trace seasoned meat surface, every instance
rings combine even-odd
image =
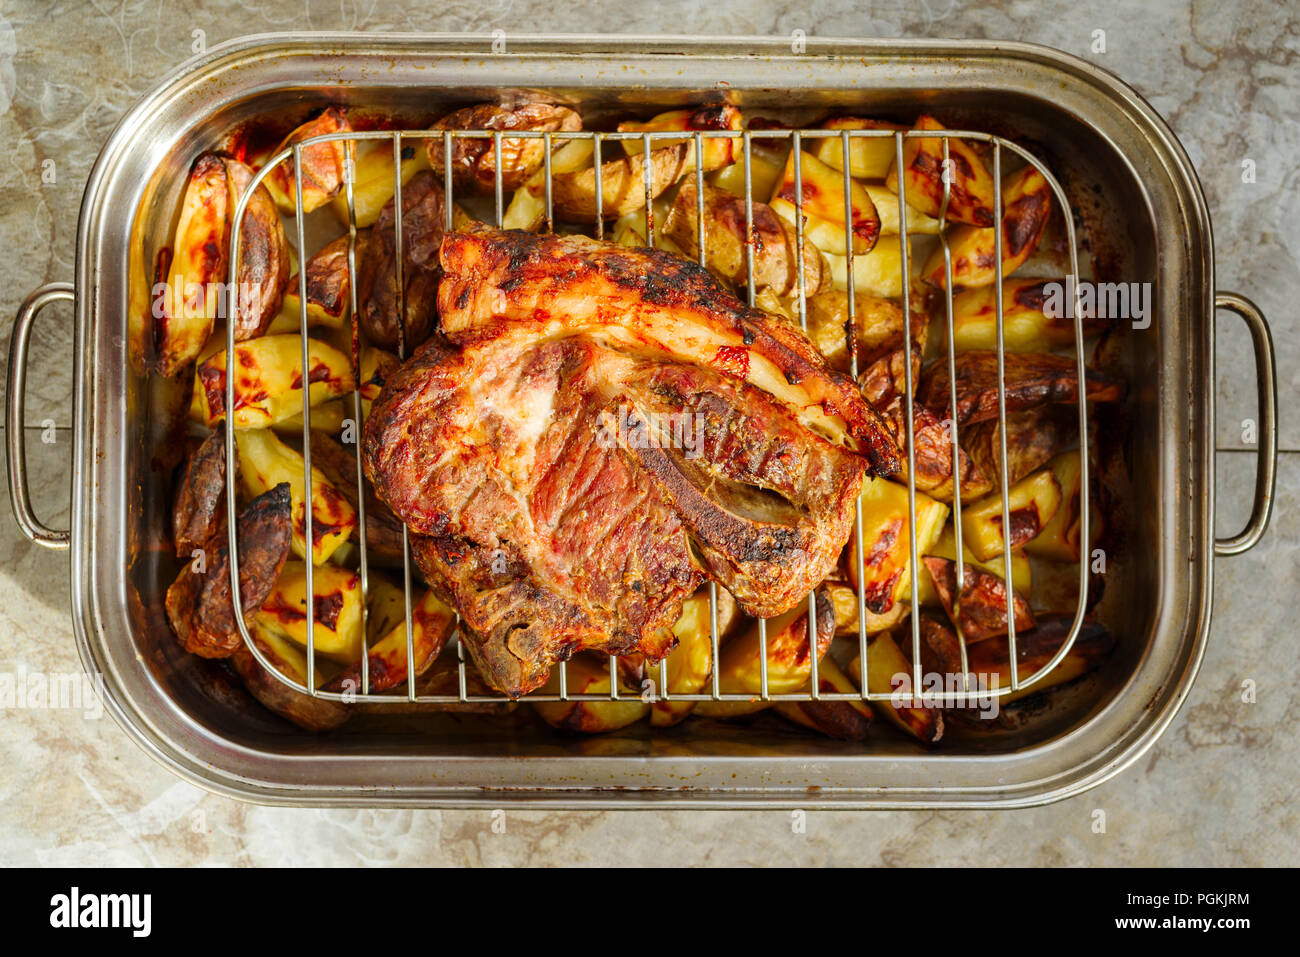
[[[544,684],[552,664],[585,649],[659,659],[670,650],[682,602],[709,576],[723,584],[750,615],[775,616],[804,598],[831,570],[848,536],[853,504],[867,470],[898,457],[889,434],[876,435],[874,410],[830,372],[798,331],[745,308],[700,270],[671,274],[681,261],[574,238],[542,238],[476,227],[443,240],[440,315],[447,340],[431,339],[389,380],[364,427],[362,462],[379,495],[411,529],[413,553],[425,578],[462,613],[471,656],[491,685],[515,697]],[[797,370],[776,380],[756,368]],[[713,361],[722,348],[736,348],[737,358]]]

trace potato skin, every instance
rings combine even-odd
[[[436,296],[439,276],[438,251],[445,229],[445,199],[441,185],[432,172],[425,170],[417,174],[402,190],[403,292],[404,320],[399,323],[397,309],[395,207],[393,199],[384,206],[368,238],[358,268],[358,303],[360,325],[370,342],[387,350],[400,351],[404,344],[407,356],[432,333],[436,315]]]
[[[250,693],[266,708],[305,730],[319,733],[333,730],[343,724],[350,718],[352,711],[348,706],[339,702],[310,696],[292,689],[266,671],[249,650],[241,645],[230,657],[230,662]],[[303,681],[303,676],[295,674],[296,669],[275,649],[255,636],[258,648],[278,670],[290,677]]]
[[[645,168],[649,162],[651,183],[650,198],[655,199],[694,167],[694,153],[691,144],[680,144],[651,150],[648,161],[644,154],[631,155],[605,161],[601,167],[601,218],[608,220],[645,208]],[[554,209],[560,218],[575,222],[594,223],[597,213],[595,169],[584,169],[577,172],[553,176],[552,193]]]
[[[748,277],[745,247],[746,219],[744,200],[725,190],[706,184],[704,188],[704,232],[707,268],[716,275],[738,286],[746,286]],[[798,262],[795,230],[764,203],[753,201],[751,206],[754,243],[754,282],[756,288],[770,288],[779,295],[791,294],[798,290]],[[679,191],[665,222],[665,235],[693,258],[698,256],[697,186],[688,180]],[[806,294],[810,296],[830,286],[830,277],[818,249],[806,237],[804,243],[804,266]]]
[[[311,144],[301,150],[303,195],[303,212],[309,213],[329,202],[342,188],[345,162],[349,143],[340,139]],[[344,112],[337,107],[331,106],[315,117],[292,131],[274,152],[278,152],[309,138],[336,133],[350,132],[352,128]],[[291,156],[271,170],[264,180],[279,209],[291,216],[296,214],[294,160]]]
[[[237,310],[233,320],[236,342],[262,335],[280,310],[289,275],[289,255],[287,239],[274,200],[263,184],[259,184],[248,203],[240,226]],[[226,159],[226,168],[231,190],[231,217],[240,197],[246,193],[254,174],[249,167],[233,159]]]
[[[227,519],[225,489],[225,424],[224,419],[203,441],[187,461],[177,489],[173,510],[173,544],[178,557],[188,559],[194,550],[202,546],[219,533],[224,534]]]
[[[165,596],[166,611],[177,636],[185,650],[203,657],[218,658],[229,657],[241,644],[241,637],[234,619],[230,582],[228,547],[223,535],[217,535],[206,542],[206,571],[202,574],[196,573],[190,564],[183,567]],[[246,618],[258,610],[274,586],[290,550],[292,527],[290,512],[290,490],[287,482],[259,496],[244,508],[237,522],[237,539],[239,547],[241,607]]]
[[[566,107],[540,102],[510,108],[486,103],[460,109],[439,120],[432,128],[439,130],[477,130],[574,132],[582,129],[581,115]],[[458,138],[451,142],[451,162],[454,187],[485,193],[494,192],[497,163],[493,138]],[[515,191],[544,164],[546,143],[540,138],[512,138],[503,136],[501,141],[502,161],[500,165],[504,191]],[[431,167],[441,180],[445,167],[445,145],[442,138],[434,137],[425,142]]]
[[[959,602],[953,604],[956,593],[956,562],[945,558],[928,556],[921,559],[933,582],[941,603],[951,619],[958,623],[968,644],[1007,634],[1008,630],[1008,618],[1006,604],[1007,590],[1004,579],[968,562],[963,568],[964,580]],[[1012,599],[1017,633],[1022,634],[1034,627],[1035,620],[1028,602],[1012,588]]]
[[[1006,412],[1010,413],[1027,410],[1049,403],[1076,403],[1079,398],[1079,385],[1075,358],[1051,354],[1007,354],[1004,359]],[[962,425],[998,419],[998,368],[996,352],[972,351],[958,356],[952,361],[956,376],[957,422]],[[948,361],[938,361],[929,366],[922,375],[918,392],[921,403],[942,418],[948,414],[951,403]],[[1122,396],[1122,384],[1108,375],[1086,369],[1085,394],[1089,401],[1115,401]]]

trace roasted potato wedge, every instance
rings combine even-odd
[[[1003,211],[1002,222],[1002,276],[1008,276],[1021,266],[1034,250],[1052,212],[1051,189],[1042,175],[1034,166],[1028,166],[1006,179],[1002,192]],[[975,288],[993,284],[997,279],[995,234],[991,227],[961,226],[952,231],[949,238],[954,286]],[[947,275],[942,248],[936,247],[927,260],[921,272],[922,280],[940,289],[946,288]]]
[[[242,483],[247,494],[256,495],[285,482],[291,488],[293,523],[293,552],[301,558],[306,558],[307,550],[305,542],[306,502],[304,477],[305,467],[304,457],[277,437],[273,431],[249,429],[236,432]],[[339,546],[353,534],[357,524],[356,513],[346,497],[313,464],[311,494],[312,536],[311,559],[315,565],[323,565]]]
[[[844,740],[863,740],[867,735],[871,718],[871,710],[864,701],[809,701],[776,702],[775,710],[788,720],[833,738]],[[829,654],[818,661],[818,687],[822,693],[855,693],[859,690],[835,662]]]
[[[864,369],[883,357],[903,348],[905,316],[901,303],[867,293],[857,293],[854,299],[853,319],[857,329],[859,369]],[[848,345],[849,304],[847,291],[831,289],[808,298],[806,303],[807,333],[831,366],[847,372],[851,366]],[[925,340],[927,319],[924,311],[914,310],[911,316],[913,342],[920,344]]]
[[[403,558],[402,523],[383,502],[378,499],[370,482],[364,481],[366,532],[366,547],[370,562],[399,566]],[[313,428],[311,434],[313,468],[318,468],[332,485],[341,492],[355,513],[359,513],[356,461],[354,454],[323,429]],[[359,519],[352,530],[351,539],[360,546]]]
[[[303,212],[309,213],[323,206],[336,196],[343,186],[345,162],[351,143],[341,140],[330,140],[303,147],[300,153],[303,190]],[[274,152],[275,153],[314,137],[352,131],[347,117],[340,108],[332,106],[292,131]],[[267,173],[264,182],[279,209],[287,215],[296,215],[295,184],[295,163],[292,155]]]
[[[1098,622],[1086,618],[1071,649],[1054,669],[1033,684],[1002,696],[999,700],[1005,705],[1071,681],[1096,668],[1103,662],[1116,642],[1113,634]],[[1021,681],[1038,673],[1063,645],[1070,632],[1073,616],[1052,613],[1039,615],[1036,627],[1017,636],[1017,660],[1018,676]],[[956,636],[949,628],[926,617],[927,627],[922,630],[923,661],[931,668],[944,673],[961,674],[960,651]],[[1003,636],[967,646],[967,662],[971,674],[996,676],[996,687],[1009,687],[1011,683],[1008,640]]]
[[[906,378],[907,364],[905,351],[900,349],[875,361],[859,375],[858,382],[864,396],[876,409],[883,409],[907,394],[907,382]],[[912,382],[914,392],[921,380],[921,348],[912,348]]]
[[[359,573],[334,565],[317,565],[312,570],[312,580],[314,618],[312,630],[315,654],[345,665],[359,658],[365,643],[362,625],[362,596]],[[265,634],[272,634],[303,648],[308,646],[306,616],[306,566],[302,561],[286,561],[277,580],[254,618],[254,626]]]
[[[1004,359],[1006,409],[1008,413],[1025,411],[1047,403],[1076,403],[1080,392],[1075,358],[1046,354],[1009,354]],[[952,362],[956,373],[957,399],[956,418],[960,426],[998,418],[998,365],[996,352],[974,351],[957,356]],[[951,403],[948,361],[938,361],[928,366],[921,376],[918,397],[923,404],[941,418],[948,415]],[[1120,381],[1104,373],[1086,370],[1086,399],[1093,401],[1116,401],[1123,395]]]
[[[868,634],[893,627],[910,609],[902,596],[910,594],[911,577],[908,488],[883,478],[870,478],[864,484],[861,496],[862,514],[862,568],[858,566],[858,546],[856,525],[847,550],[849,578],[856,590],[865,570],[864,591]],[[918,491],[916,497],[917,555],[925,555],[941,533],[948,515],[948,507]]]
[[[1000,486],[1002,430],[1006,433],[1008,481],[1014,483],[1046,463],[1061,450],[1074,442],[1077,436],[1077,413],[1075,409],[1062,406],[1048,406],[1015,413],[1008,413],[1005,428],[995,419],[975,423],[960,431],[961,444],[982,472]]]
[[[651,705],[651,724],[659,728],[674,725],[685,719],[694,709],[696,701],[671,700],[673,694],[694,694],[704,688],[712,673],[712,647],[709,591],[706,587],[683,602],[682,612],[672,629],[678,643],[665,660],[666,688],[670,699],[656,698]],[[660,675],[657,667],[651,665],[648,676],[657,683]],[[720,633],[722,630],[722,598],[726,590],[719,589]]]
[[[503,137],[501,141],[501,162],[497,161],[493,137],[479,138],[453,138],[451,144],[451,163],[454,187],[471,189],[483,193],[494,192],[496,175],[499,166],[504,191],[518,190],[545,162],[545,141],[539,137]],[[568,107],[537,101],[511,108],[493,104],[479,104],[455,111],[434,124],[434,130],[485,130],[490,131],[575,132],[583,128],[580,115]],[[431,169],[442,178],[446,165],[446,145],[443,137],[434,137],[424,141]]]
[[[727,192],[705,184],[704,194],[704,227],[706,266],[712,273],[740,287],[747,286],[748,274],[746,251],[746,214],[744,201]],[[799,255],[794,228],[764,204],[756,201],[751,204],[753,235],[754,282],[756,288],[770,288],[776,295],[788,295],[799,290]],[[689,258],[696,259],[699,249],[697,190],[694,181],[687,181],[678,192],[666,219],[663,233]],[[828,278],[818,249],[805,237],[803,248],[804,283],[807,294],[811,295],[825,288]]]
[[[869,194],[859,183],[849,178],[849,209],[845,208],[844,173],[832,168],[802,149],[797,155],[792,151],[779,179],[769,204],[777,214],[793,225],[801,212],[804,218],[804,236],[821,250],[829,253],[847,255],[847,234],[851,232],[854,254],[864,255],[874,247],[881,232],[881,219]],[[796,163],[798,163],[802,190],[802,207],[796,187]]]
[[[1065,286],[1065,279],[1008,279],[1003,282],[1004,349],[1008,352],[1026,353],[1047,352],[1075,345],[1074,322],[1064,316],[1048,315],[1045,309],[1048,299],[1047,288],[1054,283]],[[977,350],[995,350],[997,346],[996,325],[996,287],[991,284],[978,288],[964,290],[953,297],[953,326],[955,353]],[[1084,335],[1098,331],[1100,324],[1089,316],[1083,316]]]
[[[985,571],[976,564],[964,567],[964,581],[957,600],[956,561],[933,556],[922,559],[941,603],[951,620],[970,644],[1008,633],[1007,590],[1003,578]],[[1034,617],[1028,602],[1012,588],[1012,598],[1017,634],[1034,627]]]
[[[868,294],[887,299],[899,299],[906,293],[902,272],[902,246],[901,237],[897,235],[882,235],[868,254],[853,256],[854,289],[856,294]],[[829,272],[832,289],[846,290],[848,281],[848,256],[823,251]]]
[[[303,729],[314,732],[325,732],[335,729],[347,721],[352,712],[348,706],[336,701],[312,697],[295,690],[268,673],[247,648],[240,646],[231,657],[231,662],[249,692],[270,710]],[[251,633],[259,649],[278,671],[303,686],[307,686],[306,656],[299,648],[275,635],[255,627]],[[328,673],[324,668],[316,671],[318,686]]]
[[[835,620],[835,636],[856,634],[859,623],[857,591],[846,583],[826,581],[823,586],[831,603]]]
[[[895,139],[891,136],[857,136],[849,139],[849,167],[851,176],[861,179],[872,180],[883,180],[893,167],[896,159]],[[883,121],[854,117],[836,117],[822,123],[823,128],[831,130],[905,130],[903,125]],[[812,152],[819,160],[835,170],[844,170],[844,151],[841,137],[815,139]]]
[[[275,204],[263,181],[256,188],[246,207],[240,227],[237,280],[236,310],[233,320],[236,341],[241,341],[263,335],[280,310],[289,275],[292,254]],[[232,158],[225,162],[231,193],[229,202],[232,218],[241,197],[249,190],[255,172]]]
[[[946,214],[948,221],[969,224],[974,227],[991,227],[994,223],[994,181],[979,155],[964,139],[949,138],[949,202]],[[903,185],[905,202],[931,217],[939,217],[942,210],[944,189],[943,174],[944,151],[942,138],[905,138],[903,145]],[[919,116],[914,129],[924,131],[941,131],[946,129],[930,115]],[[900,192],[897,165],[887,174],[886,185],[894,193]]]
[[[515,191],[503,216],[502,229],[538,230],[545,222],[546,216],[545,186],[547,169],[543,166]],[[571,174],[590,167],[594,153],[594,145],[591,140],[569,140],[553,150],[551,157],[551,176]]]
[[[890,632],[883,632],[873,636],[868,644],[866,681],[869,693],[882,694],[900,691],[901,687],[911,688],[912,663]],[[941,710],[927,705],[909,695],[900,693],[893,701],[871,701],[867,704],[875,714],[926,745],[937,743],[944,734],[944,718]],[[860,687],[863,680],[861,659],[855,655],[848,672]],[[900,685],[901,678],[906,678],[905,685]]]
[[[874,204],[880,219],[880,235],[900,235],[902,231],[902,221],[900,217],[898,197],[884,186],[872,183],[867,183],[862,186]],[[928,216],[909,205],[903,205],[908,235],[937,235],[941,230],[940,220]]]
[[[1073,563],[1079,561],[1081,554],[1080,528],[1081,493],[1080,450],[1076,449],[1056,455],[1047,465],[1060,487],[1062,499],[1060,507],[1039,533],[1025,545],[1025,550],[1035,557],[1057,562]]]
[[[195,549],[202,547],[217,534],[224,534],[227,518],[225,484],[224,422],[209,434],[188,458],[176,492],[172,520],[173,544],[178,557],[188,559]]]
[[[205,153],[199,156],[190,172],[172,245],[170,269],[162,286],[155,285],[152,308],[157,369],[164,377],[173,375],[198,356],[212,331],[216,317],[225,310],[226,303],[221,301],[221,291],[227,281],[229,237],[230,189],[225,162],[215,154]]]
[[[1013,587],[1019,594],[1032,595],[1032,574],[1031,565],[1023,547],[1011,550]],[[926,555],[956,561],[956,541],[953,523],[949,522],[935,543],[926,551]],[[1004,573],[1004,563],[1000,555],[982,563],[977,559],[967,543],[963,540],[963,560],[966,565],[977,566],[983,571],[1001,577]],[[919,603],[925,606],[942,605],[930,575],[919,576]]]
[[[533,708],[545,722],[559,729],[584,733],[601,733],[620,729],[644,719],[650,712],[651,704],[640,697],[637,691],[624,687],[619,690],[627,696],[619,701],[590,701],[532,702]],[[566,667],[566,689],[569,694],[608,695],[611,688],[610,669],[606,658],[592,654],[581,653],[568,660]],[[557,694],[559,690],[559,669],[555,668],[542,692],[548,694]]]
[[[1050,469],[1040,469],[1008,488],[1009,533],[1004,539],[1002,501],[1000,491],[962,509],[961,521],[963,541],[980,561],[986,561],[1003,554],[1008,538],[1012,549],[1024,545],[1044,529],[1061,505],[1061,488]]]
[[[235,348],[237,373],[235,388],[236,409],[233,423],[236,429],[266,427],[302,413],[301,337],[294,335],[278,335],[258,338],[237,344]],[[308,393],[310,405],[315,406],[354,390],[354,381],[348,357],[320,340],[308,339]],[[191,416],[213,428],[225,417],[226,352],[223,348],[197,365]]]
[[[411,645],[415,676],[420,676],[427,670],[442,651],[455,628],[456,618],[455,611],[426,589],[418,601],[413,602],[412,613]],[[380,639],[369,644],[368,651],[369,693],[380,693],[405,683],[408,676],[407,632],[404,613],[404,597],[401,591],[393,588],[402,604],[396,623],[387,628]],[[330,690],[363,692],[359,657],[329,683]]]
[[[343,328],[348,315],[349,294],[348,236],[342,236],[328,244],[309,260],[305,269],[307,293],[307,318],[309,327]],[[288,279],[280,312],[265,329],[266,334],[283,334],[297,332],[301,328],[299,276],[295,274]],[[359,234],[357,250],[364,248],[364,238]]]
[[[652,201],[694,168],[694,148],[683,142],[675,146],[653,149],[648,158],[643,155],[631,155],[604,161],[601,167],[601,217],[607,220],[616,219],[628,213],[646,208],[646,164],[650,167],[650,197]],[[552,181],[552,196],[554,209],[559,217],[574,222],[594,222],[598,214],[595,169],[584,169],[576,172],[554,175]]]
[[[354,144],[353,207],[357,228],[371,227],[378,218],[383,207],[391,201],[395,193],[395,162],[392,144],[386,140],[374,141],[360,141]],[[428,152],[411,143],[404,143],[402,150],[401,180],[404,188],[418,172],[429,169]],[[340,189],[331,202],[332,210],[340,222],[345,225],[349,222],[346,189]]]
[[[618,132],[713,131],[733,130],[739,132],[742,128],[741,112],[732,104],[724,102],[662,113],[645,122],[631,121],[618,124]],[[735,138],[708,137],[702,139],[703,170],[709,172],[739,161],[741,150],[741,140],[739,135]],[[690,150],[694,153],[693,139],[680,140],[655,138],[651,142],[651,149],[682,143],[690,144]],[[643,143],[637,140],[623,140],[622,145],[629,156],[644,153]]]
[[[781,176],[783,165],[759,153],[756,147],[751,156],[750,175],[750,186],[753,197],[770,196]],[[707,182],[712,185],[744,200],[745,193],[744,162],[736,162],[709,174]]]
[[[783,614],[768,620],[766,626],[766,669],[768,694],[783,694],[797,691],[808,682],[811,671],[808,614],[808,603],[805,599]],[[719,689],[722,694],[746,694],[758,696],[762,693],[762,659],[759,623],[755,620],[720,651],[718,669]],[[820,588],[816,594],[817,658],[822,659],[834,635],[836,623],[835,609],[827,592]]]
[[[989,494],[995,485],[992,479],[960,445],[954,460],[951,430],[947,424],[918,402],[913,402],[913,437],[916,488],[937,501],[949,503],[955,499],[957,481],[961,482],[961,495],[966,502]],[[882,411],[904,453],[902,457],[903,470],[896,480],[906,484],[908,475],[907,450],[906,408],[903,396],[896,396]]]
[[[181,571],[166,593],[165,609],[172,627],[185,650],[203,657],[220,658],[230,656],[241,644],[231,592],[228,545],[224,534],[217,534],[205,544],[203,563],[189,562]],[[285,483],[250,501],[241,512],[236,523],[236,538],[239,551],[240,603],[246,623],[273,589],[289,554],[291,537],[290,489]]]
[[[385,205],[374,225],[360,257],[357,275],[359,322],[369,342],[384,349],[401,352],[404,347],[407,356],[432,333],[435,317],[436,293],[439,274],[438,250],[445,230],[446,212],[442,187],[431,171],[419,172],[402,191],[403,287],[401,299],[403,311],[399,320],[396,266],[395,206],[393,200]]]

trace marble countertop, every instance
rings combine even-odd
[[[585,0],[564,6],[525,0],[401,4],[400,14],[373,0],[128,0],[114,4],[9,0],[0,12],[0,229],[6,251],[0,315],[10,317],[25,294],[44,281],[72,278],[77,210],[90,166],[116,120],[161,75],[190,56],[195,43],[272,30],[599,32],[1010,38],[1046,43],[1103,65],[1137,88],[1168,118],[1198,168],[1213,215],[1219,287],[1249,294],[1266,310],[1279,346],[1282,445],[1275,516],[1267,537],[1246,556],[1216,562],[1214,621],[1202,672],[1174,724],[1142,760],[1117,778],[1075,799],[1027,811],[809,813],[805,833],[792,833],[789,812],[510,812],[500,834],[485,811],[317,810],[256,807],[205,793],[156,766],[110,719],[90,720],[75,711],[0,710],[0,864],[474,864],[731,863],[1300,864],[1300,811],[1291,799],[1300,766],[1300,738],[1284,722],[1300,713],[1300,658],[1293,647],[1300,602],[1297,520],[1300,492],[1300,357],[1290,347],[1300,330],[1300,7],[1265,0],[1084,3],[809,0],[803,4],[676,0],[647,4]],[[0,526],[0,673],[79,671],[70,622],[67,555],[30,546],[6,516]],[[67,523],[72,322],[48,315],[35,333],[26,423],[36,505],[53,524]],[[1219,533],[1234,532],[1246,518],[1255,460],[1240,423],[1256,414],[1250,341],[1235,318],[1219,319],[1218,448]],[[1257,682],[1257,701],[1243,704],[1239,690],[1247,678]],[[1096,809],[1106,811],[1106,833],[1093,833]],[[1242,163],[1254,161],[1255,183],[1242,182]],[[1106,51],[1095,51],[1098,30],[1105,31]]]

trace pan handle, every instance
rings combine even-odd
[[[1236,314],[1245,321],[1252,337],[1258,381],[1258,407],[1261,420],[1259,450],[1253,510],[1246,527],[1234,537],[1215,539],[1215,556],[1238,555],[1250,549],[1259,541],[1269,524],[1274,500],[1278,444],[1276,371],[1273,344],[1268,324],[1260,309],[1250,300],[1239,294],[1226,292],[1216,294],[1215,309],[1225,309]]]
[[[46,305],[59,300],[75,301],[74,287],[71,283],[55,282],[43,285],[31,293],[19,308],[12,331],[7,376],[5,425],[8,457],[8,481],[11,502],[17,522],[23,534],[32,542],[53,549],[67,549],[70,544],[70,531],[51,529],[37,518],[31,507],[27,477],[24,420],[27,353],[32,325],[37,315]]]

